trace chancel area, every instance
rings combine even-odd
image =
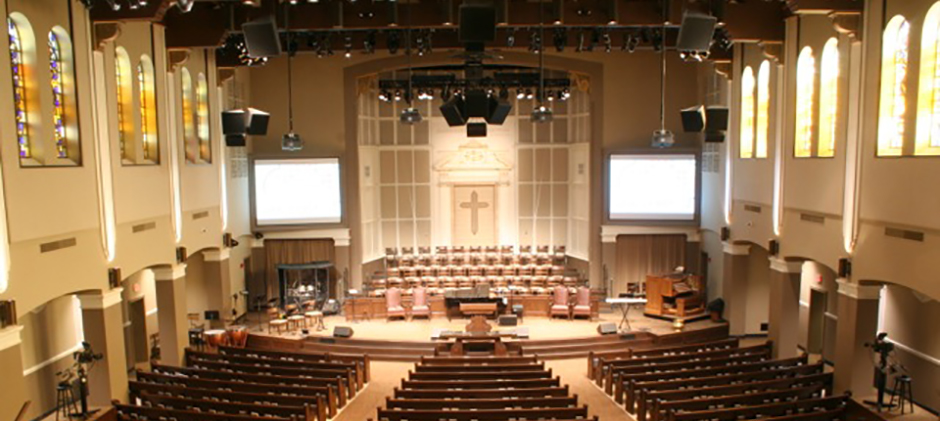
[[[940,412],[940,212],[940,1],[920,0],[0,0],[8,31],[0,49],[0,419],[138,421],[930,421]]]

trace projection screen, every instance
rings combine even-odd
[[[609,165],[609,214],[611,220],[694,220],[696,215],[696,180],[697,168],[695,155],[689,154],[636,154],[634,155],[611,155]]]
[[[257,226],[333,223],[342,222],[342,208],[340,188],[340,166],[338,158],[319,158],[317,159],[259,159],[254,161],[254,207]]]

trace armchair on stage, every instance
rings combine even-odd
[[[576,302],[572,309],[572,318],[575,318],[579,316],[586,316],[590,319],[595,319],[596,311],[592,304],[590,288],[585,287],[581,287],[577,289]]]
[[[648,275],[646,281],[647,301],[644,313],[648,316],[669,319],[683,319],[687,321],[707,317],[705,310],[705,286],[701,276],[680,273],[678,274],[658,275]]]
[[[553,304],[550,311],[550,316],[553,318],[559,315],[570,318],[570,311],[568,303],[568,288],[561,286],[556,286],[554,289],[554,293]]]
[[[406,318],[406,313],[404,307],[402,306],[401,289],[393,287],[386,292],[386,302],[387,306],[386,315],[387,320],[397,317]]]
[[[413,290],[413,305],[411,309],[411,314],[412,318],[419,316],[424,317],[431,318],[431,312],[428,303],[427,290],[423,287],[418,287]]]

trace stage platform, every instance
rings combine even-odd
[[[319,331],[311,329],[306,336],[299,330],[281,333],[268,333],[266,320],[254,312],[245,319],[251,327],[250,346],[299,350],[326,351],[338,353],[367,354],[374,360],[397,361],[417,361],[423,355],[433,355],[436,347],[447,341],[433,341],[431,335],[440,330],[463,331],[470,319],[454,319],[450,322],[445,318],[388,321],[384,319],[376,320],[348,321],[342,316],[330,316],[325,319],[326,329]],[[494,330],[508,330],[526,328],[529,338],[512,340],[513,347],[525,354],[535,354],[544,359],[578,358],[587,356],[588,352],[621,348],[631,342],[639,346],[672,341],[683,342],[727,335],[727,324],[703,320],[686,324],[682,332],[675,332],[671,322],[647,317],[638,312],[629,314],[631,330],[621,330],[619,334],[600,335],[597,330],[598,324],[606,322],[618,324],[622,317],[616,313],[600,313],[598,320],[527,317],[516,327],[498,326],[491,320]],[[354,332],[352,338],[333,338],[333,329],[337,326],[351,327]]]

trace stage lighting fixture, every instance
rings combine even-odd
[[[442,89],[441,95],[441,99],[445,102],[447,102],[451,97],[451,93],[449,87],[444,87],[446,88]]]
[[[419,111],[416,108],[410,107],[402,111],[400,118],[400,122],[404,124],[414,124],[418,123],[422,121],[422,117]]]
[[[393,97],[394,101],[398,102],[402,100],[402,93],[399,89],[397,92],[396,90]]]
[[[374,54],[376,41],[376,31],[373,30],[368,32],[363,43],[363,54]]]
[[[560,97],[562,100],[566,100],[570,98],[570,91],[566,88],[560,92]]]
[[[674,136],[672,132],[668,130],[656,130],[652,137],[651,146],[655,148],[665,148],[672,147],[675,142]]]
[[[525,92],[525,99],[530,100],[532,100],[534,97],[532,90],[528,89],[526,89]]]
[[[551,122],[553,118],[553,114],[551,109],[542,105],[540,105],[533,110],[531,114],[531,120],[536,123],[544,123]]]
[[[640,41],[639,37],[631,33],[624,33],[624,43],[621,50],[631,53],[635,52],[636,49]]]
[[[606,53],[610,53],[612,49],[612,45],[611,38],[609,33],[605,32],[602,36],[602,38],[605,50]]]
[[[598,29],[594,29],[592,32],[591,36],[590,41],[588,44],[587,49],[588,52],[593,52],[595,47],[600,41],[600,33]]]
[[[191,11],[196,0],[177,0],[177,5],[182,13],[187,13]],[[146,5],[147,2],[141,1],[142,5]]]
[[[378,99],[385,102],[389,102],[390,100],[390,96],[388,92],[386,91],[380,91],[378,95]]]
[[[663,33],[658,30],[653,30],[652,33],[651,40],[654,51],[659,52],[663,50],[664,44],[664,40]]]
[[[553,36],[553,43],[555,48],[557,52],[563,52],[566,46],[567,42],[567,34],[565,28],[555,28]]]
[[[344,39],[344,41],[345,55],[344,53],[345,58],[351,58],[352,56],[352,39],[351,35],[347,34]]]
[[[121,10],[121,6],[118,2],[118,0],[105,0],[108,4],[112,11],[119,11]],[[93,2],[93,0],[92,0],[88,0],[86,1]]]
[[[578,38],[578,44],[576,48],[576,52],[583,52],[585,49],[585,36],[583,28],[579,33]]]
[[[507,48],[513,48],[515,44],[515,28],[510,28],[508,31],[507,38],[506,42]]]
[[[526,95],[522,89],[518,89],[517,91],[516,98],[520,100],[525,98]]]
[[[535,53],[539,53],[542,47],[541,42],[541,37],[538,32],[533,31],[531,34],[530,39],[529,51]]]
[[[397,54],[401,44],[400,34],[396,30],[388,33],[386,37],[386,42],[389,54],[393,55]],[[395,2],[389,2],[394,4]]]

